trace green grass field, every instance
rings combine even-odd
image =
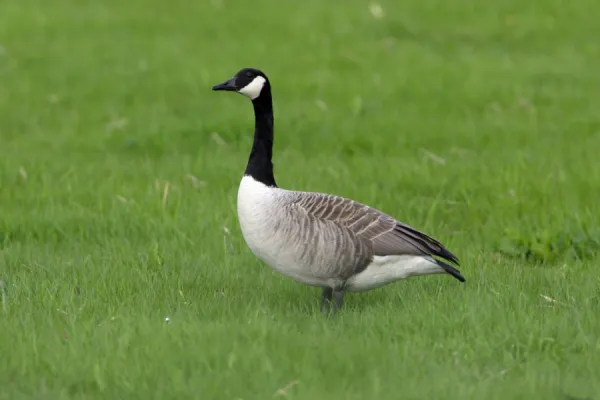
[[[600,225],[600,50],[597,2],[548,0],[479,2],[431,0],[381,1],[379,11],[367,1],[173,1],[1,0],[0,5],[0,275],[3,297],[0,313],[0,399],[465,399],[600,399],[600,258],[592,248]],[[283,278],[253,256],[243,241],[236,216],[236,193],[252,142],[253,108],[244,97],[211,92],[210,88],[246,66],[261,68],[272,78],[276,124],[275,175],[281,187],[339,194],[370,204],[438,238],[460,257],[465,285],[448,276],[418,277],[366,293],[347,295],[344,311],[332,322],[318,312],[320,291]],[[523,243],[505,253],[511,237]],[[574,245],[559,245],[560,237],[573,239]],[[524,256],[528,247],[538,258]]]

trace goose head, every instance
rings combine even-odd
[[[219,91],[234,91],[244,95],[253,101],[260,98],[261,94],[265,93],[269,90],[270,86],[268,79],[262,71],[252,68],[244,68],[237,73],[230,79],[220,84],[214,86],[212,90]]]

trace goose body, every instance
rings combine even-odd
[[[240,183],[237,200],[237,211],[242,234],[250,250],[261,260],[284,276],[308,285],[322,287],[322,307],[327,310],[333,297],[334,312],[341,307],[344,291],[362,291],[374,289],[398,280],[420,275],[449,274],[462,282],[466,281],[458,270],[437,257],[458,265],[458,259],[438,241],[378,210],[347,198],[328,194],[285,190],[276,185],[272,167],[273,119],[270,81],[261,71],[254,69],[242,69],[231,79],[212,89],[236,91],[250,98],[253,102],[255,114],[255,127],[254,142],[245,173]]]

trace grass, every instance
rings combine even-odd
[[[600,53],[597,2],[548,0],[479,2],[430,0],[380,3],[383,15],[370,12],[368,1],[269,2],[265,0],[159,1],[3,0],[0,4],[0,277],[5,285],[0,322],[0,399],[188,399],[541,399],[600,398],[600,279],[597,252],[555,253],[545,261],[499,251],[505,239],[516,236],[523,243],[539,243],[535,237],[577,237],[600,228],[600,203],[598,199],[600,131]],[[252,109],[243,97],[210,92],[210,88],[247,65],[264,69],[273,81],[276,118],[275,164],[278,183],[285,188],[328,192],[351,197],[381,209],[443,241],[461,259],[466,285],[445,276],[410,279],[367,293],[347,295],[344,312],[333,322],[318,314],[318,290],[288,281],[255,259],[243,242],[235,214],[236,192],[252,141]]]

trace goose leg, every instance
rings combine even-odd
[[[343,302],[344,292],[343,290],[333,291],[333,313],[335,314],[342,308]]]
[[[322,290],[321,303],[321,312],[328,313],[329,313],[330,310],[333,291],[332,288],[328,287],[324,287]]]

